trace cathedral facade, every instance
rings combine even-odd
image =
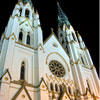
[[[92,61],[89,51],[81,37],[79,33],[74,30],[67,17],[60,7],[59,3],[57,3],[58,9],[58,35],[57,37],[51,28],[51,34],[44,42],[43,39],[43,34],[40,23],[39,16],[38,12],[34,10],[31,0],[19,0],[17,4],[16,4],[12,14],[9,19],[8,23],[3,34],[2,35],[0,43],[0,100],[100,100],[100,82],[97,74],[96,69]]]

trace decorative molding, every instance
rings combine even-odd
[[[42,49],[44,54],[45,52],[45,51],[41,43],[38,47],[38,49],[39,47],[41,51]]]
[[[55,76],[49,75],[49,77],[46,73],[46,77],[49,82],[51,82],[59,84],[66,84],[72,87],[75,86],[75,84],[73,80],[71,80],[67,79],[67,80],[64,78],[60,78]],[[74,86],[72,86],[72,85],[73,85]]]
[[[28,92],[28,91],[24,85],[21,86],[21,87],[12,99],[12,100],[16,100],[16,99],[22,91],[24,89],[29,99],[30,100],[32,100]],[[22,95],[22,98],[25,98],[25,95]]]
[[[48,55],[46,59],[46,64],[48,64],[48,60],[49,56],[54,55],[52,54],[56,54],[62,58],[65,63],[67,67],[69,72],[70,72],[69,66],[68,65],[65,59],[57,52],[53,52],[49,54]]]
[[[44,42],[43,44],[45,45],[48,40],[52,37],[53,34],[54,36],[58,42],[65,52],[70,59],[70,57],[68,53],[67,53],[64,47],[60,42],[54,32],[52,32],[49,36]]]
[[[15,38],[16,41],[16,37],[14,32],[8,37],[7,38],[5,32],[4,35],[4,39],[9,40],[10,39],[10,37],[13,41],[14,39]],[[13,36],[15,37],[13,38],[11,38]]]
[[[74,64],[81,64],[81,62],[79,58],[75,63],[71,58],[70,63],[73,67]]]
[[[2,76],[1,75],[0,80],[4,77],[7,72],[10,78],[11,81],[12,78],[10,74],[8,69],[6,69]],[[8,77],[7,76],[7,78],[8,78]]]
[[[26,19],[19,24],[20,25],[21,25],[27,21],[32,30],[34,31],[34,29],[32,25],[30,23],[28,18],[24,18]]]
[[[88,48],[86,47],[84,48],[80,48],[83,50],[88,50]]]
[[[91,68],[91,70],[96,69],[94,65],[92,65]]]
[[[37,50],[39,48],[34,48],[29,45],[23,43],[19,41],[16,41],[18,42],[14,42],[16,43],[24,46],[34,50]]]
[[[7,81],[8,81],[8,77],[5,77],[4,80]]]
[[[24,46],[34,50],[39,50],[37,49],[43,50],[43,53],[45,53],[45,51],[41,43],[39,44],[37,48],[34,48],[29,45],[23,43],[18,41],[17,43],[16,41],[16,43]]]

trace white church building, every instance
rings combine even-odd
[[[96,69],[92,61],[89,51],[81,37],[79,33],[74,30],[67,17],[60,7],[59,3],[57,3],[58,9],[58,35],[57,37],[51,28],[51,34],[44,42],[43,39],[43,34],[42,29],[40,24],[39,15],[37,11],[35,11],[33,6],[31,0],[19,0],[17,4],[16,4],[12,14],[9,19],[8,23],[3,34],[2,35],[0,43],[0,100],[100,100],[100,82],[97,74]]]

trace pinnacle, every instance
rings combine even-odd
[[[30,0],[17,0],[19,1],[23,1],[21,2],[26,3],[29,2],[32,6],[32,1]]]

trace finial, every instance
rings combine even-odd
[[[36,14],[38,14],[38,10],[36,10]]]
[[[58,0],[56,0],[57,4],[59,4]]]
[[[81,36],[78,31],[76,31],[79,38]]]
[[[68,30],[68,27],[66,25],[65,29]]]
[[[51,33],[54,33],[54,29],[52,27],[51,29]]]

